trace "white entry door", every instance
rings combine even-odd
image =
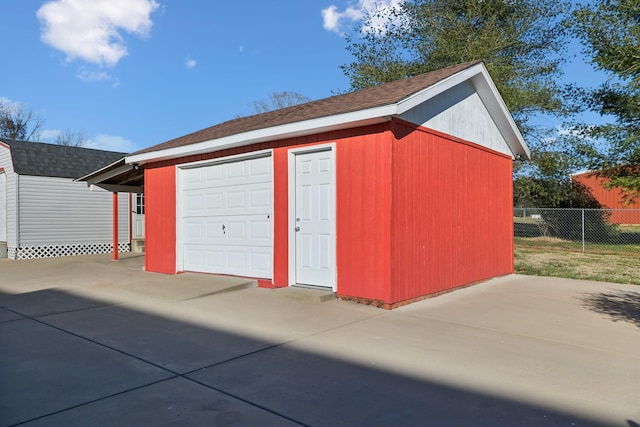
[[[273,261],[272,214],[272,159],[270,156],[235,161],[185,169],[181,170],[181,230],[183,269],[188,271],[227,274],[261,278],[272,278]]]
[[[7,182],[5,173],[0,173],[0,242],[6,242],[7,240]]]
[[[296,284],[335,288],[335,193],[334,152],[330,150],[295,154],[295,264]]]
[[[144,239],[144,208],[145,210],[144,201],[144,194],[133,194],[132,219],[132,238],[137,240]]]

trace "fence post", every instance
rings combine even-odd
[[[581,211],[582,235],[582,251],[584,254],[585,250],[585,228],[584,215],[585,209],[582,209]]]

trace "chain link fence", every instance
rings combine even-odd
[[[640,253],[640,209],[573,209],[529,208],[514,208],[514,233],[517,241],[523,239],[529,242],[540,241],[556,243],[570,249],[586,252],[631,252]]]

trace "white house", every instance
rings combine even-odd
[[[84,182],[74,182],[73,179],[123,158],[125,154],[101,150],[13,140],[0,138],[0,257],[8,257],[12,259],[22,259],[112,252],[113,224],[112,193],[99,189],[89,190]],[[136,207],[136,195],[118,194],[118,251],[130,251],[133,235]]]

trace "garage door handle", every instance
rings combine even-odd
[[[223,223],[222,228],[223,234],[226,234],[226,227]]]

